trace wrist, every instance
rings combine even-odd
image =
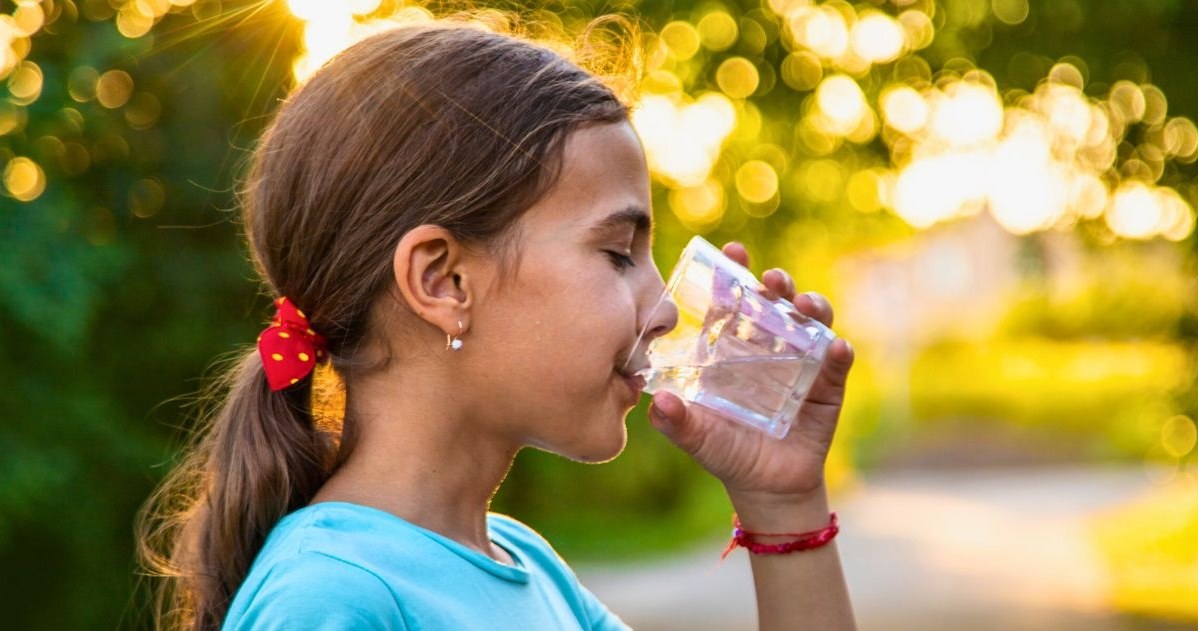
[[[831,511],[826,486],[822,485],[806,493],[790,493],[784,494],[752,492],[729,492],[729,497],[735,511],[744,527],[749,530],[764,532],[792,532],[802,530],[814,530],[827,525]]]

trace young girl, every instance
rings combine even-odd
[[[445,23],[401,28],[373,36],[340,54],[286,100],[256,151],[243,199],[249,244],[257,267],[276,300],[275,319],[236,370],[226,399],[198,447],[159,492],[145,520],[169,515],[156,531],[168,544],[155,567],[172,577],[161,599],[160,626],[200,629],[625,629],[537,534],[511,518],[488,513],[489,503],[520,449],[531,446],[589,463],[615,458],[626,444],[625,416],[638,400],[641,382],[622,372],[641,330],[655,337],[673,328],[676,312],[648,316],[664,286],[650,254],[650,187],[645,157],[624,105],[603,83],[545,48],[478,29]],[[848,629],[854,626],[822,475],[853,353],[837,340],[791,434],[781,442],[660,393],[651,407],[652,424],[724,483],[752,557],[761,629]],[[313,369],[327,360],[345,386],[345,412],[340,427],[313,421]],[[798,295],[788,274],[772,269],[763,280],[766,290],[793,301],[802,312],[829,323],[832,309],[818,294]],[[747,265],[745,249],[730,243],[724,252]]]

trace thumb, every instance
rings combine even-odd
[[[678,397],[672,393],[661,391],[653,395],[652,403],[649,409],[649,415],[652,425],[683,450],[693,454],[699,447],[698,433],[693,426],[693,420],[685,403]]]

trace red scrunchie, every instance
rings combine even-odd
[[[312,373],[317,363],[325,358],[325,339],[310,328],[307,317],[285,296],[275,301],[277,311],[271,325],[258,336],[258,349],[271,391],[278,391],[295,384]]]

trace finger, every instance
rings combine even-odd
[[[796,308],[802,313],[817,320],[826,326],[831,326],[834,318],[834,312],[830,302],[822,295],[816,292],[806,292],[796,296],[792,301]]]
[[[704,433],[698,426],[699,424],[694,416],[690,414],[687,406],[681,399],[674,394],[662,391],[654,394],[649,411],[649,417],[652,424],[681,449],[693,455],[699,453],[703,446],[703,439]]]
[[[829,350],[829,355],[803,405],[800,412],[800,421],[796,427],[796,433],[804,436],[820,445],[830,445],[837,428],[842,410],[848,373],[853,361],[853,352],[851,347],[845,340],[837,339]]]
[[[838,408],[843,401],[845,389],[850,371],[855,359],[855,353],[850,343],[842,338],[836,338],[829,347],[823,364],[806,398],[804,407],[810,404],[834,406]]]
[[[747,268],[749,265],[749,259],[748,252],[744,245],[738,242],[733,241],[728,243],[723,246],[722,250],[724,254],[741,265]]]
[[[670,393],[663,391],[653,394],[649,410],[649,416],[654,425],[674,425],[686,415],[685,403],[678,397]]]
[[[768,290],[777,296],[784,298],[789,301],[793,301],[797,292],[794,281],[790,274],[779,268],[773,268],[763,273],[762,278],[763,283]]]

